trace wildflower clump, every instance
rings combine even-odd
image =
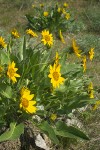
[[[77,44],[76,40],[73,40],[71,46],[75,54],[81,62],[76,63],[71,62],[67,56],[68,55],[69,47],[60,49],[59,43],[54,42],[54,33],[51,29],[53,28],[53,25],[50,29],[45,27],[42,31],[42,25],[41,27],[37,20],[36,26],[38,26],[40,32],[38,37],[33,28],[28,28],[22,38],[19,38],[20,42],[18,43],[17,38],[18,40],[16,31],[12,32],[14,37],[15,35],[16,39],[15,41],[12,37],[8,38],[8,44],[7,49],[1,50],[0,57],[0,107],[1,111],[0,118],[1,123],[0,126],[2,128],[5,126],[10,127],[8,131],[0,136],[0,142],[8,140],[14,139],[24,133],[24,130],[26,123],[30,123],[34,126],[39,129],[39,132],[45,133],[55,144],[59,144],[61,137],[73,138],[79,138],[87,140],[89,139],[87,135],[82,131],[74,126],[70,126],[63,120],[73,115],[73,110],[77,111],[78,109],[92,104],[95,105],[95,94],[93,84],[88,75],[85,73],[88,68],[86,64],[87,64],[87,53],[86,55],[82,49],[82,52]],[[53,10],[57,17],[59,24],[59,17],[64,17],[68,7],[65,3],[64,5],[58,13],[58,6]],[[66,43],[63,36],[63,29],[59,26],[56,31],[62,43]],[[48,16],[43,17],[44,7],[41,7],[41,11],[42,19],[47,19],[51,17],[50,10]],[[0,48],[5,48],[5,43],[4,39],[0,37],[1,39],[0,44]],[[91,56],[90,61],[94,56],[93,49],[88,53]],[[56,50],[55,48],[53,44],[56,44]],[[32,38],[36,36],[38,38]],[[12,135],[11,136],[12,131],[14,131]],[[72,130],[71,135],[69,134]],[[8,135],[11,135],[9,138]],[[33,8],[36,9],[36,7]],[[52,20],[55,21],[55,19]]]
[[[66,2],[61,5],[56,4],[53,6],[47,6],[46,10],[43,3],[38,6],[34,7],[33,14],[27,14],[26,17],[28,21],[28,25],[27,26],[32,29],[36,31],[42,32],[45,29],[49,30],[50,32],[55,33],[56,38],[57,36],[57,32],[58,34],[60,29],[62,32],[70,30],[68,28],[71,23],[71,19],[72,17],[70,8],[68,2],[67,4]]]

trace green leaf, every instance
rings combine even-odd
[[[0,136],[0,142],[6,141],[9,140],[14,140],[20,137],[21,134],[24,133],[24,124],[22,124],[22,123],[16,126],[16,123],[14,122],[10,124],[10,129],[4,133]]]
[[[26,58],[26,40],[25,36],[24,36],[21,42],[21,44],[19,50],[19,57],[21,61]]]
[[[2,90],[2,95],[3,95],[8,98],[11,98],[13,93],[11,86],[7,86],[5,90],[3,92]]]
[[[89,140],[88,136],[84,133],[78,129],[72,126],[67,126],[64,122],[60,121],[58,121],[56,125],[56,127],[55,131],[56,135],[60,135],[59,136],[72,138],[79,139]]]
[[[62,73],[63,74],[65,75],[71,73],[71,75],[72,75],[78,72],[79,73],[80,72],[82,67],[78,64],[72,63],[66,63],[64,66],[63,64]]]
[[[41,64],[42,63],[43,63],[42,68],[41,66],[40,72],[43,72],[45,68],[48,64],[48,61],[52,52],[52,48],[51,50],[48,51],[50,52],[47,52],[43,55],[42,60]]]
[[[48,123],[49,122],[45,121],[40,124],[42,125],[39,125],[39,127],[46,135],[47,133],[47,135],[55,144],[59,144],[58,138],[57,138],[55,133],[53,129]]]
[[[23,44],[23,57],[25,60],[26,54],[26,39],[24,35]]]
[[[1,56],[0,60],[1,58],[1,63],[2,65],[7,64],[8,64],[8,63],[10,60],[8,55],[7,52],[1,51],[0,50]]]

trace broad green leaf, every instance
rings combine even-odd
[[[10,60],[8,55],[7,52],[2,51],[0,52],[1,54],[1,59],[0,57],[1,61],[0,59],[2,65],[7,64],[8,64]]]
[[[55,133],[53,129],[48,123],[49,122],[46,121],[42,122],[39,126],[39,127],[44,133],[48,135],[48,136],[54,143],[59,144],[58,138],[57,138]]]
[[[26,39],[24,35],[23,44],[23,57],[25,60],[26,54]]]
[[[8,98],[11,98],[13,93],[11,86],[7,86],[5,90],[3,92],[2,90],[2,95],[3,95]]]
[[[64,64],[61,71],[63,72],[61,73],[65,75],[71,73],[71,75],[72,75],[76,73],[81,71],[82,69],[82,68],[79,64],[71,63],[65,63],[65,66]]]
[[[16,123],[14,122],[10,124],[10,129],[4,133],[0,136],[0,142],[6,141],[9,140],[14,140],[20,137],[20,135],[24,133],[24,124],[22,124],[22,123],[16,126]]]
[[[89,137],[84,133],[78,129],[72,126],[67,126],[67,124],[63,123],[65,122],[60,121],[58,122],[57,122],[55,131],[56,135],[59,135],[60,136],[72,138],[79,139],[89,140]]]
[[[42,62],[43,64],[40,70],[40,72],[43,72],[45,68],[48,64],[48,61],[52,52],[52,48],[51,50],[48,51],[50,52],[46,52],[42,58]]]
[[[21,61],[26,58],[26,42],[25,35],[24,37],[21,41],[21,44],[19,50],[19,57]]]

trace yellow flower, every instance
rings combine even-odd
[[[43,14],[46,18],[49,14],[48,12],[44,12]]]
[[[79,50],[79,48],[76,44],[76,42],[73,38],[72,45],[73,49],[75,54],[76,54],[76,56],[80,58],[81,56],[81,50]]]
[[[66,14],[66,11],[63,7],[62,9],[62,13],[65,14]]]
[[[24,87],[22,87],[20,91],[21,96],[26,92],[30,92],[28,88]]]
[[[44,4],[40,4],[40,7],[44,7]]]
[[[51,114],[50,119],[54,121],[56,120],[57,116],[56,114]]]
[[[67,13],[66,12],[65,17],[68,21],[70,19],[70,15],[71,14]]]
[[[59,12],[61,12],[61,8],[59,7],[58,6],[57,12],[61,13]]]
[[[0,68],[0,78],[2,75],[3,67],[1,65]]]
[[[56,66],[55,62],[54,65],[55,66],[51,66],[50,64],[50,75],[49,73],[48,77],[51,78],[51,82],[54,88],[59,87],[59,84],[62,84],[64,82],[64,78],[62,77],[61,76],[60,69],[60,65]]]
[[[90,98],[94,98],[94,95],[93,84],[91,81],[88,87],[88,91],[89,95]]]
[[[84,55],[83,58],[82,63],[83,61],[83,72],[87,71],[86,70],[86,55]]]
[[[97,100],[95,106],[94,104],[93,110],[95,110],[99,107],[100,103],[100,100]]]
[[[55,62],[56,66],[58,66],[59,62],[59,56],[57,51],[56,53]]]
[[[92,61],[92,60],[94,56],[94,48],[91,48],[89,52],[89,57],[91,61]]]
[[[37,34],[30,29],[28,29],[27,28],[26,33],[33,37],[38,37]]]
[[[63,5],[65,8],[69,6],[68,3],[64,3]]]
[[[30,94],[30,90],[24,87],[23,89],[23,92],[21,91],[20,93],[21,93],[21,99],[20,99],[20,108],[23,108],[27,113],[35,113],[37,109],[36,106],[32,106],[36,104],[36,101],[31,100],[33,99],[34,96],[34,94]],[[21,90],[22,90],[22,89]]]
[[[0,37],[0,48],[5,48],[7,45],[5,42],[4,38],[1,36]]]
[[[17,82],[16,77],[20,77],[20,75],[15,72],[19,69],[14,67],[16,66],[15,65],[14,60],[10,65],[9,63],[7,74],[9,78],[13,81],[13,83]]]
[[[11,33],[14,38],[19,38],[20,37],[18,31],[15,29],[13,29],[13,31]]]
[[[41,33],[43,37],[41,41],[45,44],[43,45],[49,45],[49,46],[53,45],[53,38],[52,34],[48,33],[50,32],[45,30],[43,31],[41,32],[43,33]]]
[[[65,41],[63,36],[61,30],[59,32],[59,36],[63,44],[64,42],[65,44]]]
[[[32,8],[35,8],[35,6],[36,5],[32,4]]]

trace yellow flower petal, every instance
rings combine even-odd
[[[16,66],[15,65],[14,60],[12,63],[8,65],[8,67],[7,74],[9,78],[13,81],[13,83],[17,82],[16,77],[20,77],[20,75],[15,72],[19,69],[14,67]]]
[[[1,35],[0,38],[0,48],[6,48],[7,44],[6,44],[4,39]]]
[[[92,61],[92,60],[94,56],[94,48],[91,48],[89,52],[89,57],[91,61]]]
[[[54,88],[59,87],[59,85],[63,83],[64,82],[64,78],[62,77],[61,76],[60,69],[60,65],[56,66],[55,62],[53,68],[50,64],[50,75],[49,73],[48,77],[51,78],[51,82]]]
[[[20,92],[21,96],[20,103],[19,107],[24,109],[27,113],[35,113],[37,109],[36,106],[34,106],[36,103],[37,102],[32,100],[34,96],[34,94],[30,94],[30,90],[24,87],[23,87]]]
[[[42,39],[41,41],[45,44],[43,45],[48,45],[49,46],[53,45],[53,38],[52,34],[50,34],[48,30],[43,30],[45,31],[41,31],[43,32],[41,33],[43,38]]]
[[[29,29],[28,30],[27,28],[26,33],[32,37],[38,37],[38,36],[33,30]]]
[[[15,29],[13,29],[13,31],[11,33],[14,38],[19,38],[20,36],[17,30]]]
[[[81,50],[79,50],[79,48],[76,44],[76,42],[73,38],[72,44],[73,50],[77,57],[80,57],[78,58],[82,57],[81,54]]]

